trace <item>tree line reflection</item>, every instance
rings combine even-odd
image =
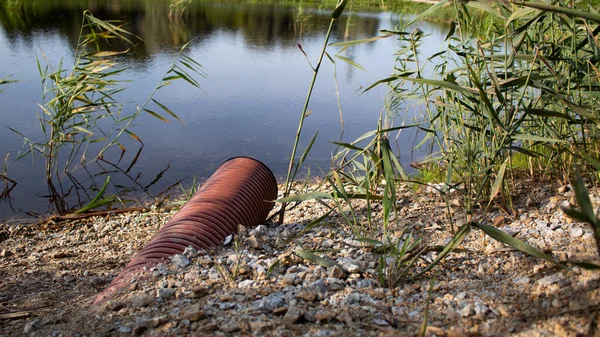
[[[283,6],[279,4],[235,4],[206,1],[191,2],[180,17],[172,15],[169,1],[136,0],[82,0],[38,1],[0,0],[0,22],[9,44],[32,43],[34,36],[41,33],[54,33],[65,39],[72,48],[76,47],[81,25],[82,12],[88,8],[97,17],[104,20],[123,20],[125,29],[141,38],[144,42],[137,45],[129,56],[142,61],[159,52],[176,51],[184,44],[194,38],[194,44],[200,44],[217,32],[238,33],[249,48],[269,50],[276,48],[295,48],[297,43],[324,34],[330,20],[329,12],[310,9],[300,6]],[[379,27],[379,18],[373,15],[354,15],[343,16],[337,24],[333,33],[334,39],[341,40],[352,40],[376,35]],[[119,41],[111,41],[110,49],[123,49],[131,47],[126,45],[118,45]]]

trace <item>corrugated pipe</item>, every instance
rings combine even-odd
[[[247,157],[236,157],[225,161],[184,206],[157,232],[150,241],[129,263],[94,301],[96,305],[111,297],[114,292],[126,285],[135,276],[143,275],[147,277],[150,269],[153,265],[163,262],[173,255],[180,254],[190,245],[196,249],[204,249],[219,246],[228,235],[236,233],[238,225],[253,226],[260,224],[265,220],[273,206],[273,202],[277,197],[277,183],[273,174],[265,164],[253,158]]]

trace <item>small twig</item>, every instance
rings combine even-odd
[[[83,213],[77,214],[73,213],[65,215],[60,215],[58,216],[54,215],[47,218],[39,222],[35,223],[35,225],[42,225],[51,222],[60,222],[70,220],[78,220],[92,217],[97,216],[103,216],[113,214],[125,213],[132,212],[148,212],[151,210],[147,207],[131,207],[129,208],[118,209],[110,210],[105,210]],[[173,205],[171,206],[165,206],[161,208],[167,211],[180,207],[179,205]]]
[[[18,312],[12,312],[8,313],[0,314],[0,320],[5,319],[16,319],[28,317],[30,316],[30,312],[24,311],[20,311]]]

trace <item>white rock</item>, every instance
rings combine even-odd
[[[389,326],[389,324],[386,320],[382,319],[374,319],[373,318],[372,323],[380,326]]]
[[[475,314],[476,313],[473,304],[469,303],[468,303],[463,308],[459,310],[459,315],[462,317],[469,317]]]
[[[175,295],[176,290],[171,288],[159,288],[157,291],[157,297],[163,299],[167,299],[173,297],[174,293]]]
[[[127,333],[131,332],[131,328],[124,326],[122,326],[118,328],[118,331],[121,333]]]
[[[252,280],[245,280],[238,283],[238,288],[242,289],[245,288],[251,288],[254,284],[255,282]]]
[[[540,279],[537,281],[539,285],[550,285],[554,283],[558,283],[562,278],[561,276],[557,274],[553,274]]]
[[[177,254],[170,257],[171,261],[179,268],[184,268],[190,265],[190,260],[183,255],[179,254]]]
[[[474,303],[474,308],[475,314],[479,316],[483,316],[490,312],[490,309],[480,300],[476,300]]]
[[[584,228],[578,227],[571,229],[570,234],[571,237],[578,237],[582,236],[584,232],[583,229]]]
[[[184,250],[184,251],[182,255],[187,258],[190,259],[198,256],[198,251],[190,245]]]
[[[28,334],[33,332],[39,330],[40,326],[41,325],[39,320],[38,319],[34,319],[25,324],[23,331],[23,333]]]
[[[525,276],[524,277],[520,277],[516,278],[513,279],[513,283],[518,284],[526,284],[530,282],[530,281],[529,277]]]
[[[408,313],[408,317],[411,318],[418,317],[416,316],[420,315],[420,312],[417,310],[413,310],[415,311],[410,311],[412,312]]]
[[[271,312],[276,309],[285,306],[285,295],[281,292],[273,293],[259,300],[253,302],[253,307],[266,312]]]

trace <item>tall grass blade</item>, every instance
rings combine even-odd
[[[480,223],[473,222],[472,225],[480,229],[489,236],[496,240],[500,242],[508,245],[520,251],[535,257],[545,260],[549,262],[556,263],[556,261],[549,256],[543,253],[537,249],[526,243],[502,231],[491,226]]]

